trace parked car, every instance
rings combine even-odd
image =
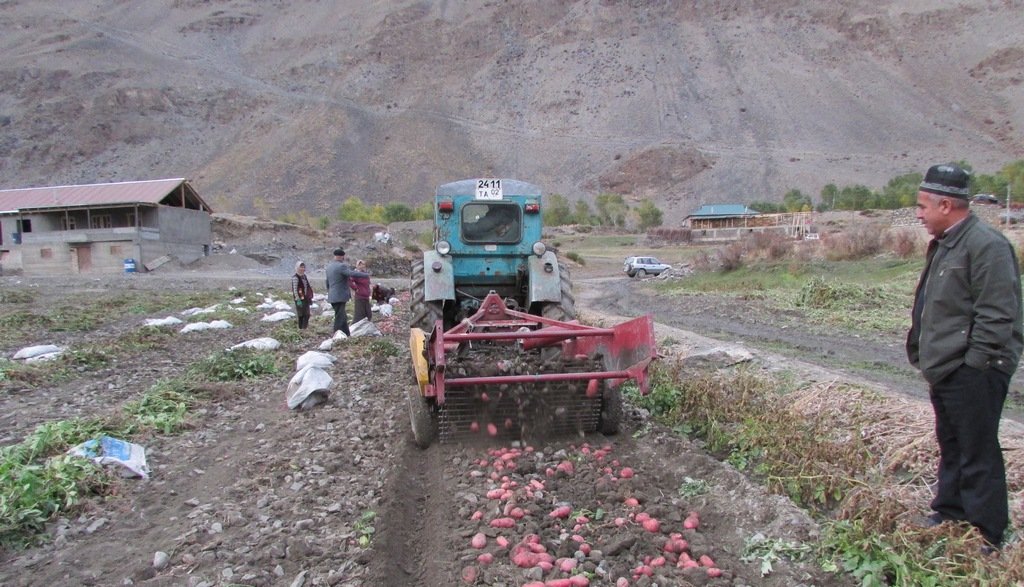
[[[987,204],[995,204],[997,205],[1001,203],[998,198],[991,194],[976,194],[972,199],[972,203]]]
[[[658,275],[673,268],[669,265],[661,262],[657,259],[653,257],[632,256],[626,258],[624,262],[624,272],[630,277],[643,277],[649,274],[654,275]]]

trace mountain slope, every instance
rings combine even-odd
[[[651,197],[675,220],[702,203],[779,199],[792,186],[815,195],[825,183],[861,183],[878,188],[891,177],[949,159],[966,159],[988,174],[1024,154],[1024,2],[1010,0],[800,2],[793,0],[754,3],[737,0],[660,2],[573,0],[542,2],[258,2],[254,0],[177,0],[174,4],[101,0],[88,4],[9,0],[1,3],[0,171],[6,187],[187,176],[218,210],[279,212],[305,209],[317,214],[333,212],[345,197],[421,204],[438,183],[473,176],[518,177],[574,199],[612,190],[634,198]]]

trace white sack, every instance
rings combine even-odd
[[[63,351],[56,351],[58,352],[47,353],[39,355],[25,359],[25,363],[31,363],[42,362],[52,360],[57,358],[62,355]]]
[[[334,339],[327,339],[320,343],[318,349],[321,351],[328,351],[332,350]]]
[[[269,315],[265,315],[261,320],[263,322],[279,322],[285,320],[291,319],[296,317],[296,313],[289,311],[280,311]]]
[[[308,366],[315,366],[324,369],[330,368],[337,359],[332,355],[315,351],[307,351],[296,360],[296,370],[299,371]]]
[[[383,304],[378,307],[380,314],[384,317],[390,317],[393,313],[393,306],[390,304]]]
[[[223,320],[214,320],[209,323],[209,328],[214,329],[227,329],[232,328],[232,324],[230,322]]]
[[[273,338],[269,337],[263,337],[259,338],[253,339],[231,346],[228,350],[234,350],[246,348],[260,350],[274,350],[280,347],[280,342]]]
[[[334,332],[332,339],[336,341],[339,340],[343,340],[348,338],[348,337],[343,331],[339,330]]]
[[[179,331],[181,333],[186,333],[190,332],[206,330],[210,328],[209,324],[205,322],[197,322],[188,324]]]
[[[162,318],[146,319],[144,325],[147,326],[159,327],[160,326],[170,326],[180,324],[182,323],[182,320],[172,316]]]
[[[388,301],[389,304],[393,306],[398,304],[400,300],[396,297],[391,297]]]
[[[64,350],[62,347],[55,345],[38,345],[34,346],[26,347],[17,352],[12,358],[16,360],[21,359],[27,359],[46,354],[58,353]]]
[[[309,408],[326,399],[333,380],[327,372],[320,368],[313,366],[308,366],[297,372],[290,381],[286,393],[288,409]]]
[[[350,326],[351,337],[372,336],[382,336],[382,334],[375,324],[367,319],[364,318]]]

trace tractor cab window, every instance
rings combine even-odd
[[[503,203],[474,203],[463,205],[461,216],[461,223],[463,240],[467,242],[508,243],[515,243],[520,240],[522,222],[521,209],[517,204]]]

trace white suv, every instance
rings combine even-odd
[[[630,277],[644,277],[649,274],[658,275],[671,269],[670,265],[662,263],[657,259],[653,257],[632,256],[634,257],[627,257],[624,262],[624,272]]]

